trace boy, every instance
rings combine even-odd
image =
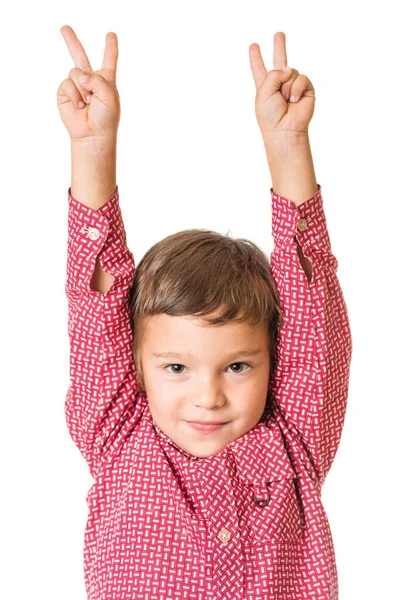
[[[116,143],[120,109],[115,80],[118,51],[116,34],[108,33],[102,70],[94,72],[73,30],[65,25],[61,30],[76,66],[58,88],[60,115],[72,138],[72,184],[69,190],[68,253],[66,292],[68,296],[71,380],[65,404],[67,423],[72,437],[85,458],[95,481],[87,497],[89,513],[85,534],[85,580],[89,599],[157,599],[338,600],[338,586],[334,550],[329,525],[321,500],[321,489],[337,450],[345,416],[352,345],[347,310],[336,274],[338,264],[330,249],[320,186],[316,183],[308,137],[308,126],[314,110],[315,92],[309,79],[294,69],[286,70],[285,34],[278,32],[274,38],[274,71],[266,72],[257,43],[250,46],[250,61],[256,88],[256,116],[263,138],[272,179],[272,230],[274,245],[270,264],[261,251],[248,240],[234,240],[206,230],[189,230],[166,237],[148,251],[137,268],[127,244],[116,183]],[[227,371],[236,365],[246,365],[245,371]],[[86,83],[80,79],[83,69],[88,75]],[[168,370],[178,365],[186,371]]]

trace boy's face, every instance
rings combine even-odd
[[[155,422],[165,434],[181,448],[195,456],[203,458],[217,454],[229,444],[251,430],[258,422],[264,410],[268,391],[270,363],[266,332],[263,324],[252,326],[246,323],[232,322],[217,326],[201,326],[202,321],[197,317],[190,316],[178,317],[161,314],[144,318],[146,322],[140,345],[140,354],[144,384],[151,414]],[[187,421],[215,421],[227,423],[210,433],[201,432],[189,425]],[[156,353],[176,353],[180,356],[156,357]],[[246,356],[244,351],[257,350],[255,354]]]

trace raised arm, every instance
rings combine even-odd
[[[307,128],[314,113],[315,91],[311,81],[295,69],[288,68],[284,32],[277,32],[274,37],[274,70],[267,72],[257,43],[250,46],[250,61],[256,89],[256,116],[262,135],[273,185],[271,189],[273,249],[271,256],[271,265],[279,293],[285,321],[279,332],[276,349],[274,371],[270,381],[270,394],[275,418],[291,430],[297,443],[303,446],[313,464],[316,481],[322,485],[334,459],[342,432],[347,402],[352,343],[347,310],[337,275],[338,262],[332,253],[323,206],[321,188],[316,181]]]
[[[347,405],[352,344],[348,313],[337,275],[338,261],[332,253],[323,206],[321,189],[319,185],[317,193],[296,207],[290,200],[274,193],[271,187],[272,211],[272,228],[274,247],[271,257],[271,266],[280,297],[285,322],[278,335],[275,358],[275,369],[270,382],[273,412],[276,419],[291,429],[300,444],[312,459],[317,480],[322,485],[331,466],[340,442]],[[308,278],[299,256],[299,247],[311,266],[312,278]]]
[[[128,302],[129,290],[135,275],[134,257],[128,247],[116,183],[116,148],[119,117],[119,99],[115,84],[117,51],[116,36],[112,33],[107,34],[105,54],[101,71],[93,72],[82,46],[71,28],[64,26],[61,30],[76,65],[58,89],[58,105],[62,119],[71,136],[72,163],[72,185],[68,191],[68,236],[66,294],[68,301],[68,329],[70,345],[70,383],[65,402],[65,415],[71,436],[87,462],[92,476],[96,477],[102,465],[120,450],[126,439],[133,431],[141,413],[140,399],[137,394],[136,371],[133,359],[133,341]],[[90,76],[84,89],[78,81],[83,67]]]

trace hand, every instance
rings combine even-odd
[[[69,73],[69,77],[62,82],[57,91],[57,103],[61,118],[69,133],[72,141],[85,141],[105,143],[112,142],[116,140],[120,116],[120,100],[116,85],[116,71],[118,55],[118,40],[116,34],[112,32],[106,34],[106,44],[101,69],[97,71],[93,71],[83,46],[70,26],[64,25],[60,31],[64,38],[75,66]],[[78,78],[83,75],[88,75],[88,83],[80,83]]]
[[[287,72],[282,71],[287,65],[285,38],[284,32],[277,32],[274,36],[274,48],[273,57],[274,69],[268,73],[263,62],[258,44],[251,44],[249,49],[251,69],[256,87],[256,98],[255,103],[256,117],[265,143],[287,136],[297,136],[308,135],[308,126],[314,113],[315,93],[312,83],[306,75],[300,74],[294,67]],[[297,96],[295,101],[289,101],[291,95]]]

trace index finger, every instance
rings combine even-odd
[[[287,66],[286,42],[285,38],[285,34],[282,32],[277,32],[274,36],[274,42],[273,59],[274,69],[281,69]]]
[[[87,68],[92,70],[89,60],[81,43],[77,37],[74,31],[70,26],[66,25],[61,28],[60,31],[63,36],[68,48],[68,49],[76,67],[78,67],[82,69]]]

